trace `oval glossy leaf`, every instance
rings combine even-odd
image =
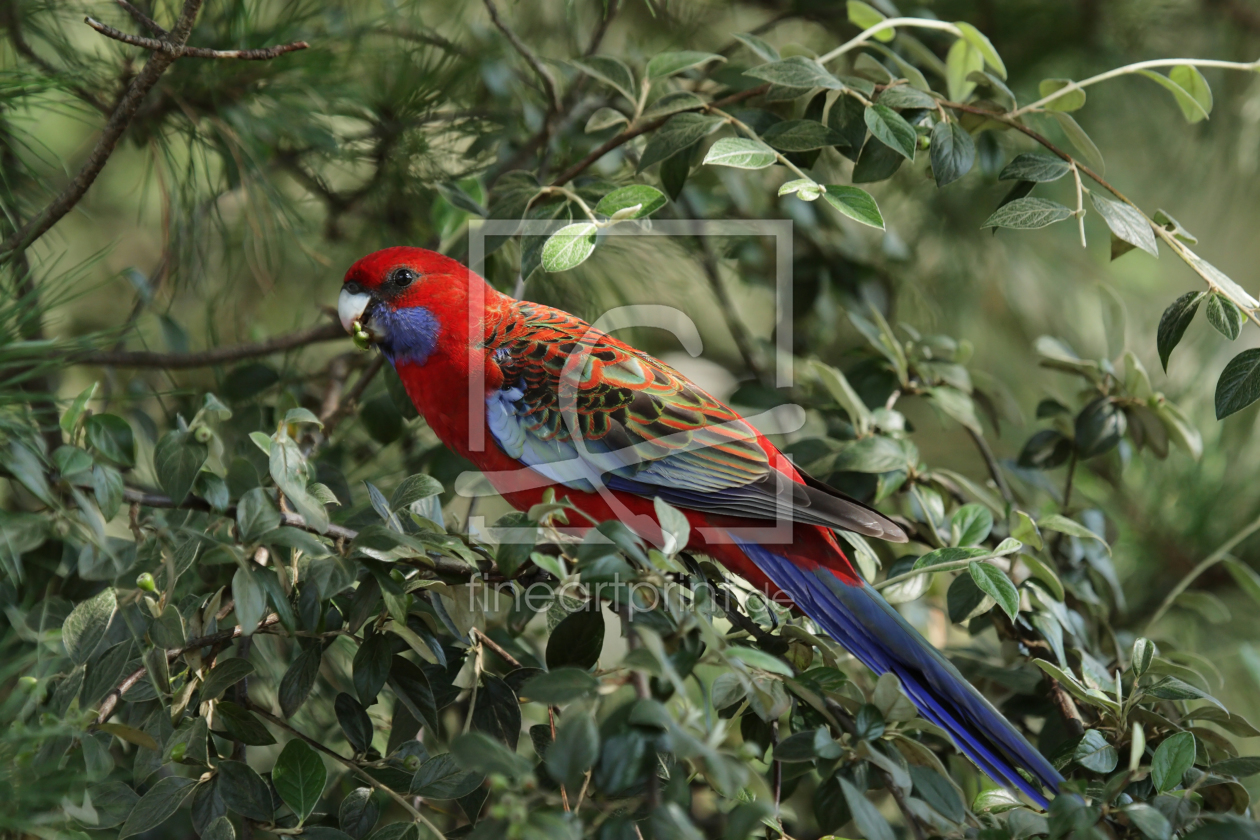
[[[237,683],[255,672],[255,667],[250,661],[239,657],[227,659],[221,659],[207,675],[200,689],[200,698],[201,702],[219,698],[227,688]]]
[[[411,782],[410,793],[427,798],[448,800],[461,798],[480,787],[485,777],[480,773],[463,769],[451,753],[444,753],[428,759],[418,768]]]
[[[669,159],[719,128],[724,122],[723,118],[688,112],[675,114],[663,125],[655,131],[645,147],[637,168],[639,172],[656,163]]]
[[[582,222],[565,226],[549,237],[543,247],[541,264],[547,272],[556,272],[572,269],[586,260],[594,251],[596,244],[596,225],[590,222]]]
[[[844,143],[844,138],[829,127],[815,120],[801,119],[803,120],[787,120],[774,124],[760,134],[762,139],[771,146],[782,151],[793,152],[804,152]]]
[[[642,218],[648,216],[665,205],[667,201],[665,194],[652,186],[636,184],[620,188],[609,193],[602,198],[594,209],[595,213],[620,219],[627,218]],[[617,215],[636,207],[631,215]]]
[[[970,134],[956,122],[938,123],[932,130],[931,137],[930,157],[933,175],[939,188],[961,178],[971,170],[975,160],[975,146]]]
[[[1163,369],[1167,372],[1168,360],[1172,351],[1178,345],[1195,314],[1200,303],[1207,294],[1202,292],[1191,292],[1183,295],[1173,302],[1162,314],[1157,331],[1157,347]]]
[[[292,739],[285,747],[277,759],[272,772],[272,781],[281,798],[294,812],[302,823],[310,814],[322,795],[327,778],[327,772],[321,757],[306,741]]]
[[[649,61],[646,68],[646,74],[649,79],[655,79],[664,78],[713,61],[726,61],[724,57],[713,53],[694,51],[680,51],[659,54]]]
[[[734,34],[734,38],[742,43],[758,57],[767,62],[777,62],[781,58],[778,50],[762,39],[754,35],[746,33]]]
[[[607,56],[588,56],[569,60],[570,64],[581,71],[613,87],[629,100],[634,103],[636,87],[633,74],[628,66],[618,59]]]
[[[162,824],[181,806],[195,784],[193,780],[175,776],[168,776],[157,781],[136,803],[118,835],[119,839],[146,832]]]
[[[652,120],[680,112],[700,108],[705,104],[705,100],[690,91],[676,91],[662,96],[652,103],[645,111],[642,116],[645,121]]]
[[[899,84],[886,88],[877,99],[877,103],[895,109],[935,109],[937,100],[922,90],[912,86],[903,84]]]
[[[1073,88],[1074,81],[1066,79],[1045,79],[1039,83],[1039,96],[1043,98],[1055,94],[1068,88],[1072,89],[1045,103],[1042,107],[1048,111],[1069,112],[1078,110],[1085,105],[1087,97],[1086,90],[1078,88]]]
[[[976,83],[970,80],[971,74],[983,70],[984,64],[983,54],[964,38],[960,38],[951,45],[946,58],[946,79],[949,98],[956,102],[964,101],[975,89]]]
[[[846,9],[848,20],[863,31],[878,25],[886,19],[886,15],[861,0],[847,0]],[[876,33],[872,36],[878,41],[886,43],[892,41],[896,33],[894,28],[889,27]]]
[[[605,627],[602,611],[596,602],[592,607],[579,610],[568,615],[556,626],[547,642],[545,657],[547,668],[553,670],[568,666],[586,670],[596,665],[603,647]]]
[[[998,227],[1016,229],[1038,229],[1071,217],[1073,212],[1068,208],[1051,200],[1033,197],[1018,198],[1001,207],[992,214],[981,227]]]
[[[868,193],[860,188],[843,185],[827,185],[823,198],[832,206],[846,216],[863,224],[883,230],[885,224],[875,199]]]
[[[107,629],[117,608],[117,598],[112,588],[107,587],[96,595],[81,602],[72,610],[62,625],[62,640],[67,652],[76,664],[83,664],[93,655],[104,638]]]
[[[627,124],[630,119],[623,114],[612,108],[604,107],[596,110],[588,119],[583,131],[588,134],[602,131],[620,124]]]
[[[757,66],[744,71],[745,75],[790,88],[804,89],[821,88],[839,90],[845,88],[844,84],[815,61],[803,56],[795,56],[784,60]]]
[[[1108,742],[1101,732],[1092,729],[1087,731],[1077,745],[1072,757],[1081,766],[1098,773],[1109,773],[1114,770],[1118,762],[1118,753],[1114,746]]]
[[[98,453],[117,465],[124,467],[131,467],[135,465],[135,450],[134,435],[130,425],[124,418],[111,414],[96,414],[89,417],[84,425],[87,441]]]
[[[865,124],[873,136],[908,160],[913,161],[917,142],[917,135],[914,128],[896,112],[884,105],[874,104],[866,109],[864,116]]]
[[[1151,764],[1151,780],[1157,792],[1163,793],[1180,785],[1185,772],[1193,765],[1196,753],[1194,734],[1187,732],[1179,732],[1165,739],[1156,750]]]
[[[982,56],[985,64],[1002,80],[1007,79],[1007,72],[1004,63],[988,38],[974,26],[966,22],[960,21],[954,23],[961,33],[963,38]]]
[[[187,497],[208,454],[207,446],[197,442],[190,432],[169,431],[158,441],[153,454],[154,467],[160,486],[176,505]]]
[[[968,571],[979,589],[997,602],[1012,620],[1019,614],[1019,594],[1014,585],[1004,572],[992,564],[973,561],[968,565]]]
[[[1103,158],[1096,145],[1079,124],[1069,114],[1061,112],[1052,112],[1053,117],[1073,145],[1088,164],[1100,174],[1104,173],[1105,167]]]
[[[1113,233],[1120,239],[1145,251],[1155,257],[1159,255],[1154,232],[1151,226],[1139,211],[1127,204],[1102,195],[1097,190],[1090,194],[1095,207]]]
[[[1216,419],[1222,419],[1248,406],[1260,398],[1260,348],[1254,348],[1242,352],[1228,363],[1218,379],[1215,396]]]
[[[759,141],[746,138],[721,138],[710,147],[703,161],[704,164],[719,165],[742,169],[761,169],[773,165],[778,158],[771,148]]]
[[[1155,81],[1167,90],[1171,92],[1185,119],[1191,123],[1195,123],[1208,117],[1208,112],[1199,101],[1179,84],[1170,78],[1152,70],[1138,70],[1140,74]],[[1211,105],[1211,96],[1209,88],[1208,95],[1208,110]]]
[[[1070,165],[1059,158],[1024,152],[1016,157],[1004,167],[998,176],[999,180],[1013,180],[1037,182],[1051,182],[1063,177],[1071,171]]]
[[[1245,317],[1242,312],[1234,303],[1224,296],[1214,293],[1209,296],[1205,314],[1210,324],[1228,339],[1235,340],[1239,336]]]

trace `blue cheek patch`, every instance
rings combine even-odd
[[[416,307],[394,310],[384,306],[372,314],[373,319],[380,319],[387,337],[379,346],[391,364],[408,363],[423,365],[434,349],[439,331],[438,319],[425,307]]]

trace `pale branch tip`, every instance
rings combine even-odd
[[[151,38],[129,34],[89,17],[85,17],[85,22],[100,34],[123,43],[156,52],[161,52],[177,57],[185,57],[228,60],[270,60],[287,53],[309,48],[309,44],[303,40],[266,48],[235,50],[219,50],[178,45],[161,38]]]

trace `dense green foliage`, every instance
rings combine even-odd
[[[0,308],[0,494],[0,832],[45,837],[299,835],[319,840],[448,838],[947,837],[1260,837],[1251,808],[1260,652],[1254,647],[1260,578],[1243,551],[1259,524],[1251,484],[1260,348],[1211,357],[1226,342],[1254,340],[1260,303],[1226,272],[1221,236],[1194,237],[1195,167],[1240,136],[1237,168],[1208,182],[1255,180],[1256,63],[1178,59],[1133,65],[1131,51],[1228,55],[1260,46],[1249,12],[1113,5],[1101,67],[1091,5],[939,3],[903,20],[889,2],[708,7],[631,0],[566,4],[158,3],[154,7],[8,0],[0,6],[7,42],[0,98],[0,257],[9,294]],[[617,521],[575,536],[584,519],[564,499],[511,513],[427,429],[380,358],[359,352],[320,311],[352,258],[393,243],[425,246],[469,260],[498,288],[595,318],[619,303],[668,303],[694,319],[706,358],[695,362],[658,329],[625,332],[749,414],[800,406],[805,424],[775,438],[804,470],[896,517],[912,540],[896,548],[843,534],[857,568],[957,663],[1070,779],[1046,814],[989,783],[912,706],[894,677],[875,678],[811,624],[689,549],[686,518],[658,502],[668,544],[651,547]],[[693,227],[669,238],[647,234],[682,219],[793,221],[790,278],[770,237]],[[1201,153],[1157,156],[1191,131]],[[514,235],[481,235],[481,219],[503,220]],[[791,309],[773,312],[786,283]]]

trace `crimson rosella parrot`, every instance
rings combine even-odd
[[[446,446],[473,462],[510,504],[523,511],[540,502],[550,486],[598,522],[630,514],[641,537],[657,541],[662,535],[652,516],[657,496],[685,512],[692,526],[693,545],[766,592],[782,594],[875,673],[893,672],[924,717],[950,733],[960,749],[996,782],[1016,786],[1044,807],[1063,777],[967,680],[854,570],[831,530],[839,529],[896,542],[907,540],[896,523],[795,468],[767,439],[737,413],[667,365],[560,310],[503,295],[459,262],[422,248],[394,247],[362,257],[346,273],[337,308],[345,329],[376,345],[395,369],[411,400]],[[788,539],[757,541],[758,527],[769,528],[777,517],[786,523]]]

